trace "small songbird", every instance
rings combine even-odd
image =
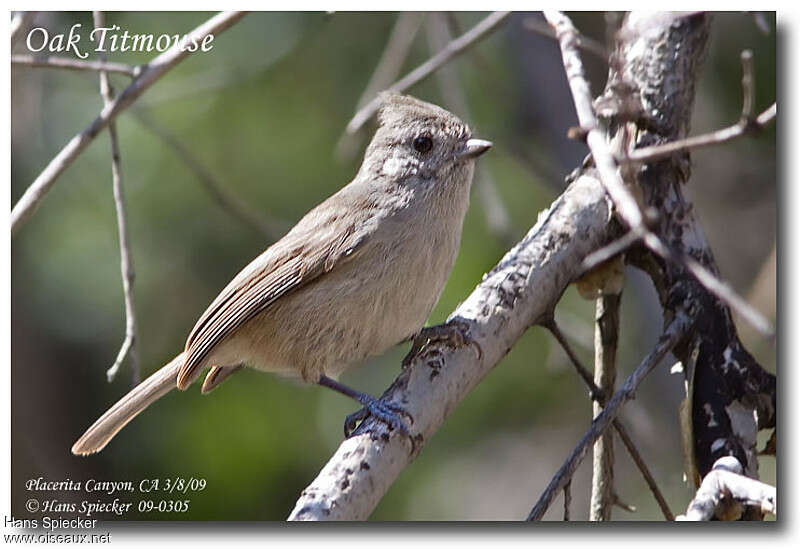
[[[206,394],[244,366],[299,378],[306,382],[323,385],[358,400],[365,408],[347,419],[346,434],[352,429],[354,415],[360,420],[370,414],[407,434],[402,409],[355,390],[335,380],[346,369],[401,342],[416,338],[415,349],[425,322],[441,295],[458,253],[474,169],[474,159],[493,146],[489,141],[472,138],[470,128],[451,113],[437,106],[393,92],[383,92],[377,129],[354,180],[309,212],[288,233],[251,262],[227,285],[198,320],[187,339],[184,351],[128,393],[93,424],[71,449],[74,454],[85,455],[101,451],[115,434],[146,407],[176,387],[184,391],[208,368],[201,392]]]

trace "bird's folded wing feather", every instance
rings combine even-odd
[[[280,298],[294,291],[353,257],[355,251],[362,247],[367,240],[363,233],[357,237],[356,224],[341,224],[341,217],[332,212],[329,216],[316,220],[314,231],[293,231],[277,244],[280,248],[272,247],[246,267],[219,295],[200,318],[190,334],[186,346],[186,361],[178,377],[178,387],[183,390],[196,379],[203,360],[215,345]],[[308,246],[307,232],[315,233],[316,241],[312,248]]]

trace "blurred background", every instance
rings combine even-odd
[[[379,63],[394,81],[483,18],[483,14],[335,13],[254,13],[215,38],[213,51],[189,56],[117,119],[134,264],[138,347],[144,377],[180,352],[194,322],[229,279],[309,210],[348,182],[357,170],[372,127],[351,138],[342,135]],[[110,385],[104,374],[117,355],[125,330],[117,229],[111,182],[109,137],[106,131],[61,176],[34,216],[12,242],[12,508],[15,518],[37,518],[24,509],[26,480],[133,480],[195,476],[208,481],[185,514],[128,513],[124,520],[283,520],[340,442],[343,418],[357,407],[332,391],[246,370],[206,397],[196,388],[167,396],[136,419],[99,455],[79,459],[69,452],[76,437],[132,386],[128,362]],[[516,13],[501,27],[409,93],[452,109],[496,147],[481,160],[456,268],[429,323],[441,323],[564,188],[563,178],[584,159],[586,147],[565,137],[576,120],[556,42],[537,31],[544,21],[539,14]],[[377,520],[515,520],[523,518],[591,422],[591,405],[585,388],[552,336],[535,326],[467,398],[394,485],[370,518]],[[693,175],[687,186],[725,279],[774,322],[777,213],[776,135],[774,126],[757,137],[693,153]],[[12,205],[71,136],[84,129],[102,109],[97,74],[12,65]],[[709,53],[697,95],[692,132],[704,133],[736,122],[741,111],[741,49],[754,50],[759,113],[775,100],[777,34],[774,14],[721,13],[715,16]],[[643,385],[621,416],[676,513],[684,510],[692,494],[683,477],[677,410],[683,391],[682,377],[669,375],[670,358]],[[623,297],[618,380],[627,375],[660,334],[661,312],[649,279],[629,268]],[[661,513],[623,447],[617,442],[616,490],[622,500],[637,507],[635,514],[614,508],[614,520],[661,520]],[[591,365],[594,305],[569,288],[558,306],[557,319],[584,362]],[[113,12],[106,21],[132,33],[185,34],[212,14]],[[397,375],[406,344],[344,375],[341,380],[367,393],[380,394]],[[86,45],[92,13],[39,13],[32,24],[58,34],[81,22]],[[572,482],[572,518],[587,519],[591,465],[588,457]],[[768,370],[775,372],[775,348],[739,322],[745,344]],[[606,17],[594,14],[572,14],[579,29],[603,45],[606,41]],[[601,56],[586,52],[583,56],[595,95],[603,89],[607,69]],[[133,64],[148,62],[152,54],[113,53],[109,60]],[[762,479],[775,483],[774,458],[761,459]],[[61,502],[87,500],[86,493],[50,493]],[[380,63],[385,46],[394,39],[395,61]],[[117,92],[129,83],[127,76],[111,75]],[[545,518],[561,519],[560,496]],[[27,53],[23,39],[13,52]]]

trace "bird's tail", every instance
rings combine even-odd
[[[72,447],[72,453],[76,455],[88,455],[98,452],[104,448],[107,444],[124,426],[152,403],[177,387],[177,376],[184,363],[184,353],[181,353],[168,363],[129,392],[100,417],[78,440]]]

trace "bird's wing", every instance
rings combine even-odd
[[[178,377],[177,384],[179,389],[185,389],[197,378],[202,361],[216,345],[246,322],[267,308],[278,299],[296,290],[354,257],[356,251],[362,247],[368,239],[361,230],[357,235],[358,223],[343,224],[340,208],[328,208],[327,215],[314,215],[313,211],[289,234],[246,267],[219,295],[200,318],[187,339],[186,350],[186,361]],[[315,236],[315,245],[308,245],[310,234]]]

